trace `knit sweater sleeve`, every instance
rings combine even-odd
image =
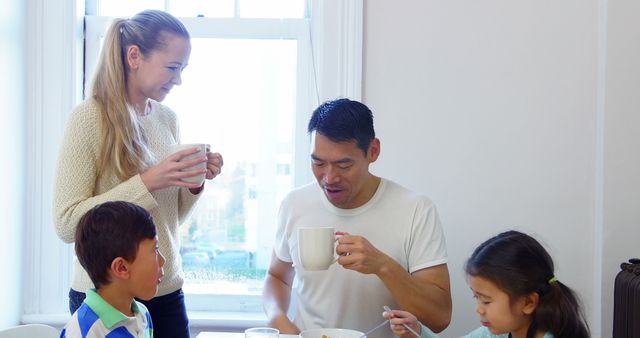
[[[137,204],[148,210],[155,208],[157,203],[142,181],[139,175],[134,176],[125,181],[119,182],[110,189],[97,194],[98,162],[102,140],[100,140],[99,123],[99,117],[96,109],[91,102],[86,102],[77,107],[69,118],[59,153],[54,186],[54,204],[53,208],[56,234],[65,242],[70,243],[74,242],[76,226],[82,216],[93,207],[104,202],[116,200],[123,200]]]
[[[181,188],[180,191],[178,218],[179,224],[183,224],[189,217],[193,211],[196,203],[201,196],[204,189],[202,189],[199,193],[195,195],[191,193],[189,189],[185,188]]]

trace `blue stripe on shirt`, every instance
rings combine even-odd
[[[107,334],[105,338],[136,338],[126,329],[127,328],[122,326],[113,330]]]
[[[78,322],[81,331],[82,337],[86,337],[89,331],[93,325],[99,318],[97,314],[85,303],[82,303],[78,310]]]

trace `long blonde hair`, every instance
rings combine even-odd
[[[189,33],[179,20],[166,12],[155,10],[146,10],[129,19],[118,19],[114,20],[107,32],[90,94],[97,104],[100,114],[101,135],[104,142],[99,159],[99,175],[111,169],[120,179],[125,180],[137,174],[150,166],[154,159],[148,147],[148,142],[138,116],[128,101],[127,90],[127,78],[128,68],[126,58],[127,48],[133,45],[138,46],[143,56],[147,57],[154,51],[159,50],[165,47],[163,33],[171,33],[189,39]]]

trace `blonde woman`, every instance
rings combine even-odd
[[[170,147],[180,142],[176,114],[161,103],[173,86],[181,84],[181,72],[187,65],[191,50],[189,33],[181,22],[168,13],[155,10],[146,10],[129,19],[116,19],[108,30],[93,83],[91,95],[73,111],[69,118],[58,160],[54,197],[55,228],[59,238],[68,243],[73,242],[78,221],[88,210],[106,201],[121,200],[137,204],[150,212],[157,227],[160,252],[165,256],[164,277],[160,280],[157,296],[145,303],[153,320],[155,337],[189,337],[188,323],[182,290],[183,276],[179,256],[178,227],[188,216],[202,192],[205,185],[183,182],[183,178],[199,175],[206,171],[206,179],[213,179],[220,173],[223,162],[222,156],[207,149],[206,157],[180,162],[182,157],[195,153],[197,149],[189,149],[170,154]],[[84,299],[86,290],[94,287],[86,271],[76,261],[73,281],[69,295],[70,312],[74,313]],[[206,162],[206,169],[190,169],[193,165]]]

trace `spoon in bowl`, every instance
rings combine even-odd
[[[356,338],[363,338],[367,336],[367,335],[381,327],[389,322],[389,320],[385,320],[385,321],[373,328]]]

